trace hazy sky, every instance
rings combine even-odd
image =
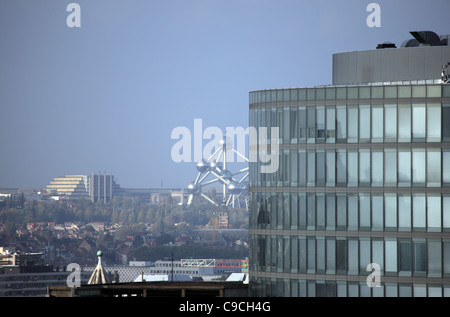
[[[401,0],[372,1],[352,0],[302,1],[296,0],[103,0],[0,0],[0,187],[45,187],[53,177],[76,173],[106,172],[114,174],[121,186],[126,188],[155,187],[184,186],[196,176],[195,163],[174,163],[170,151],[176,140],[171,139],[172,130],[181,125],[193,130],[194,118],[203,119],[203,129],[210,126],[229,127],[248,126],[248,92],[254,90],[331,84],[332,54],[347,51],[374,49],[378,43],[389,41],[399,44],[410,37],[409,31],[430,30],[440,34],[450,34],[449,18],[450,0],[409,1]],[[81,28],[71,28],[65,23],[69,13],[65,9],[73,1],[81,7]],[[367,27],[367,4],[377,2],[381,9],[381,27]]]

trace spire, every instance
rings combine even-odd
[[[103,267],[102,264],[101,258],[103,254],[102,251],[98,251],[97,254],[98,258],[98,262],[97,266],[94,270],[88,282],[88,284],[104,284],[111,283],[111,282],[107,273]]]

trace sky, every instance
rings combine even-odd
[[[404,40],[412,38],[410,31],[430,30],[440,35],[449,34],[448,15],[450,4],[449,0],[385,0],[381,1],[345,0],[301,1],[297,0],[122,0],[0,0],[0,187],[43,188],[55,177],[71,174],[112,173],[123,188],[184,187],[197,176],[196,162],[174,162],[170,151],[178,140],[170,138],[172,131],[181,125],[194,132],[194,119],[201,119],[203,130],[209,127],[248,127],[249,92],[253,90],[328,85],[332,83],[332,54],[341,52],[374,49],[379,43],[392,42],[399,46]],[[374,1],[380,8],[380,27],[369,27],[367,6]],[[67,19],[73,12],[66,7],[71,3],[79,4],[80,27],[69,27]],[[204,145],[210,140],[201,140]]]

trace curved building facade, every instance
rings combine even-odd
[[[450,86],[437,79],[401,81],[397,78],[392,82],[368,82],[304,88],[264,90],[250,92],[250,126],[257,128],[266,127],[270,137],[270,127],[279,128],[279,167],[271,173],[260,173],[261,161],[251,162],[249,182],[250,198],[250,287],[252,296],[362,296],[385,297],[450,296]],[[426,47],[398,48],[398,50],[426,49]],[[450,62],[450,51],[447,46],[446,57]]]

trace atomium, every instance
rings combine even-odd
[[[203,193],[202,189],[207,186],[220,184],[222,187],[222,200],[221,205],[226,207],[239,208],[248,208],[248,182],[249,168],[247,167],[233,173],[227,169],[227,151],[232,151],[248,162],[247,158],[232,147],[230,140],[224,138],[220,140],[219,145],[215,151],[208,159],[204,159],[197,163],[196,167],[198,172],[196,179],[187,185],[187,191],[189,194],[187,205],[191,205],[195,196],[201,196],[215,206],[219,206],[220,204]]]

